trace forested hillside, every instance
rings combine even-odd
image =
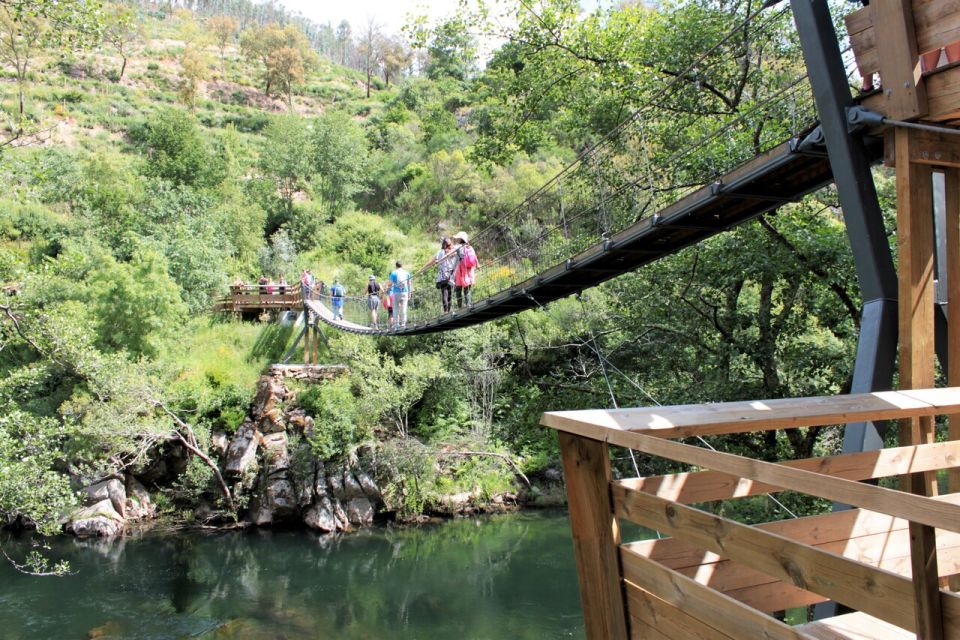
[[[292,335],[270,323],[244,323],[213,316],[210,303],[237,278],[250,282],[264,274],[294,282],[305,267],[358,293],[371,272],[384,279],[396,259],[418,267],[436,252],[438,238],[493,223],[635,110],[655,102],[666,81],[680,81],[680,96],[644,116],[650,153],[680,148],[701,136],[704,120],[735,117],[761,98],[768,83],[803,69],[787,11],[764,15],[771,27],[738,44],[739,56],[689,71],[675,65],[705,50],[757,6],[748,0],[681,0],[650,9],[636,2],[584,16],[572,0],[506,3],[509,21],[482,11],[441,22],[419,21],[405,35],[380,33],[373,25],[317,25],[242,0],[191,4],[139,2],[103,5],[0,0],[2,130],[0,216],[0,515],[34,521],[46,532],[57,531],[59,514],[75,501],[71,479],[106,477],[142,464],[159,449],[177,441],[207,453],[213,433],[232,434],[247,411],[259,373],[286,350]],[[831,189],[646,268],[551,306],[468,330],[417,338],[370,338],[334,333],[324,361],[350,365],[352,374],[304,393],[304,401],[321,417],[314,445],[328,456],[354,456],[361,448],[393,473],[395,508],[413,513],[428,507],[443,493],[471,492],[480,499],[515,487],[514,466],[531,476],[557,465],[554,436],[536,425],[543,410],[826,394],[848,389],[859,318],[859,296],[840,213]],[[829,432],[731,436],[715,446],[782,459],[839,446]],[[218,498],[212,468],[195,454],[183,476],[160,489],[163,510],[188,515],[201,498]],[[489,60],[476,61],[477,36],[506,38]],[[751,138],[704,150],[699,162],[737,147],[750,153]],[[755,138],[782,125],[769,119],[758,125]],[[458,450],[502,454],[457,458]]]

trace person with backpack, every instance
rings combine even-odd
[[[455,250],[456,258],[454,270],[454,282],[458,309],[463,307],[464,297],[468,308],[471,304],[471,288],[474,284],[476,279],[475,271],[478,266],[478,261],[475,251],[469,243],[469,238],[467,233],[460,231],[453,238],[458,242]]]
[[[368,306],[371,316],[371,326],[376,329],[378,325],[377,311],[380,305],[380,301],[379,297],[382,289],[380,284],[376,280],[375,275],[370,275],[368,279],[368,283],[366,291],[368,298]]]
[[[391,291],[393,295],[393,304],[395,308],[396,325],[399,329],[405,327],[407,322],[407,310],[410,292],[411,292],[411,276],[409,272],[403,269],[401,261],[397,259],[396,264],[396,269],[390,273],[390,280],[392,284]]]
[[[345,288],[340,283],[338,278],[335,278],[330,290],[333,310],[333,320],[343,320],[343,308],[345,293]]]
[[[386,310],[388,319],[388,325],[390,329],[394,328],[393,298],[392,292],[388,289],[383,289],[383,305]]]
[[[438,265],[438,273],[436,279],[436,285],[441,294],[441,304],[443,313],[449,313],[451,306],[451,300],[454,283],[454,276],[455,258],[451,240],[447,237],[441,238],[441,245],[440,249],[437,253],[421,270],[426,269],[434,265]]]

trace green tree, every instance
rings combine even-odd
[[[425,71],[429,78],[436,80],[445,77],[451,77],[458,80],[466,80],[476,68],[475,62],[477,54],[476,42],[470,33],[468,24],[462,18],[454,18],[443,22],[434,29],[431,38],[427,44],[428,60]]]
[[[115,49],[122,59],[121,67],[117,78],[118,82],[123,79],[127,65],[129,56],[134,52],[137,45],[143,38],[143,33],[141,23],[134,9],[127,6],[115,4],[109,6],[105,21],[104,40]]]
[[[291,115],[273,119],[264,131],[262,145],[259,158],[259,168],[264,175],[273,181],[282,201],[288,218],[292,214],[295,194],[304,190],[315,170],[311,157],[303,151],[311,147],[311,135],[306,119]]]
[[[153,249],[142,249],[135,253],[130,263],[108,261],[94,273],[90,281],[90,298],[97,324],[98,343],[103,349],[127,351],[134,358],[156,356],[162,345],[184,320],[186,308],[181,301],[177,284],[168,274],[167,262],[163,255]]]
[[[331,218],[345,209],[354,196],[366,190],[365,171],[368,153],[367,143],[362,130],[348,115],[340,112],[326,112],[314,121],[314,127],[311,150],[314,171],[316,175],[314,194],[319,196],[323,205]]]
[[[146,174],[168,180],[177,185],[184,185],[204,187],[209,186],[217,182],[222,170],[221,162],[213,154],[194,116],[187,112],[177,109],[164,109],[148,124],[145,139],[147,150]]]
[[[180,101],[192,111],[196,106],[196,100],[201,84],[209,75],[209,62],[206,56],[200,48],[194,45],[187,45],[180,56],[180,62],[182,74],[178,95]]]
[[[13,6],[6,3],[0,3],[0,59],[6,67],[12,68],[17,81],[18,101],[18,127],[22,129],[25,118],[25,93],[28,72],[31,63],[41,49],[49,27],[43,18],[28,14],[18,14]]]
[[[224,15],[218,15],[207,18],[206,25],[212,34],[216,45],[220,53],[221,73],[223,73],[225,66],[225,51],[227,47],[234,39],[237,33],[239,26],[237,19],[232,16]]]

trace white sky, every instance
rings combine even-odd
[[[458,0],[280,0],[279,4],[294,12],[299,12],[319,24],[329,23],[335,28],[338,23],[345,19],[349,21],[355,33],[359,32],[361,26],[366,25],[371,16],[389,34],[399,34],[408,14],[418,15],[426,14],[435,19],[454,14],[459,5]],[[585,10],[589,11],[600,5],[609,5],[611,0],[580,0],[580,4]]]

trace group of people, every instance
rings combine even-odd
[[[464,232],[459,232],[451,238],[443,237],[440,242],[440,250],[414,275],[404,268],[402,261],[396,260],[394,269],[389,275],[389,282],[382,285],[374,274],[369,275],[364,294],[372,328],[380,328],[379,311],[382,306],[386,312],[389,329],[407,327],[408,307],[412,289],[413,276],[431,267],[437,266],[436,287],[439,291],[442,313],[450,313],[452,306],[452,300],[455,294],[458,309],[471,304],[471,289],[476,280],[476,271],[479,265],[475,251],[469,242],[469,236]],[[334,279],[329,291],[333,320],[343,320],[343,309],[347,294],[346,289],[338,279]],[[300,282],[310,291],[314,291],[313,275],[305,269]],[[321,283],[320,295],[325,296],[327,292]]]
[[[285,294],[288,288],[288,284],[284,275],[280,275],[277,281],[263,274],[257,281],[256,285],[260,294]],[[232,287],[238,293],[247,287],[242,278],[237,277],[233,283]]]

